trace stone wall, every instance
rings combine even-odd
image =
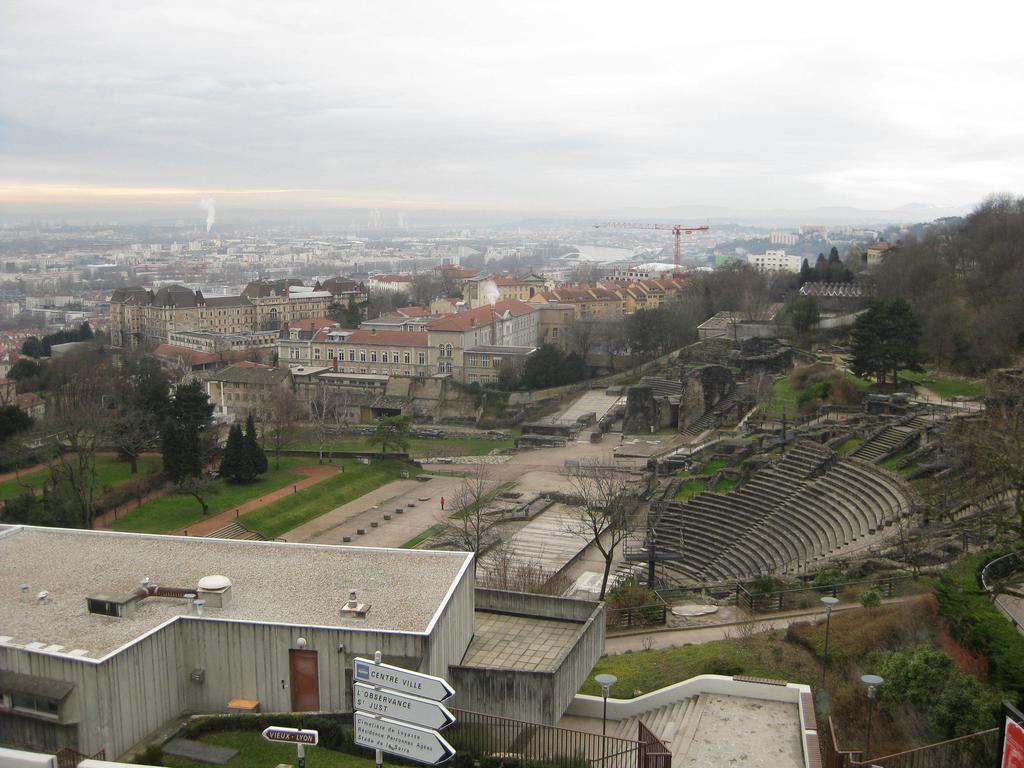
[[[735,382],[729,369],[720,365],[709,365],[695,369],[682,369],[682,379],[683,389],[679,406],[678,428],[681,432],[691,426],[706,413],[712,410],[725,398],[735,392]]]

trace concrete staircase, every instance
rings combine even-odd
[[[239,523],[233,521],[227,525],[208,534],[206,537],[211,538],[262,541],[267,540],[260,534],[249,530]]]
[[[921,428],[913,426],[916,419],[903,425],[890,425],[851,451],[850,456],[875,463],[880,462],[912,441]]]
[[[609,724],[609,736],[634,740],[638,737],[638,721],[642,721],[646,727],[666,745],[672,756],[672,765],[681,765],[684,758],[694,739],[704,707],[704,699],[700,696],[695,696],[646,712],[641,715],[622,720]]]

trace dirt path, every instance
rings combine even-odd
[[[336,466],[315,464],[294,469],[306,477],[302,480],[250,500],[237,507],[207,518],[201,519],[173,533],[177,535],[204,536],[225,526],[238,516],[262,507],[298,492],[338,474],[340,470]]]

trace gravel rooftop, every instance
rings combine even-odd
[[[62,653],[83,648],[91,659],[103,656],[188,610],[183,600],[160,598],[142,600],[130,618],[108,618],[88,613],[86,597],[99,593],[132,592],[146,576],[158,585],[191,588],[204,576],[219,574],[233,582],[231,604],[225,609],[204,609],[205,617],[298,625],[424,633],[471,555],[467,553],[255,542],[32,527],[0,526],[0,632],[1,642],[25,645],[34,642],[64,646]],[[355,588],[359,601],[372,605],[366,618],[343,618],[338,611]],[[37,605],[34,598],[42,589],[50,593],[47,604]],[[22,597],[19,586],[28,583],[28,599]]]

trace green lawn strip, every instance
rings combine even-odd
[[[345,471],[310,487],[293,496],[287,497],[242,515],[238,521],[250,530],[259,533],[268,539],[273,539],[321,515],[353,500],[389,482],[399,479],[401,471],[409,469],[409,465],[393,460],[374,461],[368,465],[359,464],[354,460],[343,460]]]
[[[711,475],[720,470],[729,466],[729,462],[723,459],[714,459],[706,463],[701,471],[702,474]]]
[[[601,695],[601,689],[594,679],[594,675],[611,673],[619,680],[611,689],[612,698],[632,698],[702,674],[719,674],[728,675],[743,674],[776,679],[785,678],[792,682],[809,682],[818,663],[810,653],[783,640],[765,635],[744,643],[733,640],[722,640],[665,649],[638,651],[601,658],[580,690],[582,694]]]
[[[116,456],[98,456],[96,462],[96,482],[97,496],[101,496],[106,491],[117,487],[133,480],[140,479],[152,471],[159,469],[161,465],[161,457],[151,456],[140,457],[138,464],[138,474],[132,475],[130,471],[130,463],[118,461]],[[51,477],[48,468],[41,468],[0,483],[0,503],[24,494],[27,488],[39,488]]]
[[[922,373],[900,370],[900,377],[923,386],[945,399],[951,399],[955,397],[981,397],[985,395],[986,387],[984,379],[974,379],[939,373],[935,371],[927,371]]]
[[[723,494],[734,490],[737,484],[736,481],[726,478],[721,478],[715,485],[713,491],[716,493]]]
[[[705,480],[701,479],[692,479],[681,485],[674,498],[676,500],[687,500],[699,494],[704,490],[706,485]]]
[[[409,549],[417,548],[423,542],[444,530],[446,526],[444,523],[437,523],[408,541],[402,544],[400,548]]]
[[[843,442],[837,449],[837,453],[844,455],[849,453],[863,443],[863,439],[859,438],[852,438]]]
[[[896,472],[904,472],[911,471],[910,467],[902,469],[898,466],[912,451],[909,449],[905,449],[898,452],[892,456],[882,461],[880,464],[883,468]]]
[[[509,481],[498,486],[485,494],[477,500],[463,508],[451,516],[453,518],[462,518],[476,511],[478,507],[487,505],[499,495],[511,489],[515,486],[515,482]]]
[[[288,744],[278,744],[267,742],[259,732],[226,731],[199,736],[198,741],[212,745],[237,749],[239,753],[225,764],[225,768],[269,768],[281,764],[295,765],[296,759],[296,746]],[[371,752],[367,751],[368,757],[361,757],[320,747],[307,747],[305,753],[306,768],[371,768],[374,764]],[[210,764],[164,754],[162,763],[169,768],[210,768]]]
[[[784,412],[789,418],[798,414],[798,391],[793,389],[787,376],[775,381],[773,388],[771,400],[767,408],[768,415],[773,418],[781,418]]]
[[[486,455],[497,449],[506,449],[514,447],[514,439],[496,440],[481,438],[436,439],[428,438],[409,438],[408,453],[415,457],[471,456]],[[325,445],[325,451],[329,449],[338,452],[380,452],[380,447],[369,444],[368,437],[360,438],[354,437],[349,439],[331,439]],[[299,450],[318,451],[320,446],[315,437],[306,431],[293,448]]]
[[[191,496],[172,492],[148,502],[126,514],[109,526],[115,530],[146,533],[169,533],[185,527],[204,517],[198,502]],[[271,457],[269,470],[254,483],[241,485],[222,482],[219,492],[209,497],[210,515],[217,514],[239,506],[247,501],[304,479],[295,469],[310,464],[309,458],[282,457],[280,469],[275,469],[275,460]]]

